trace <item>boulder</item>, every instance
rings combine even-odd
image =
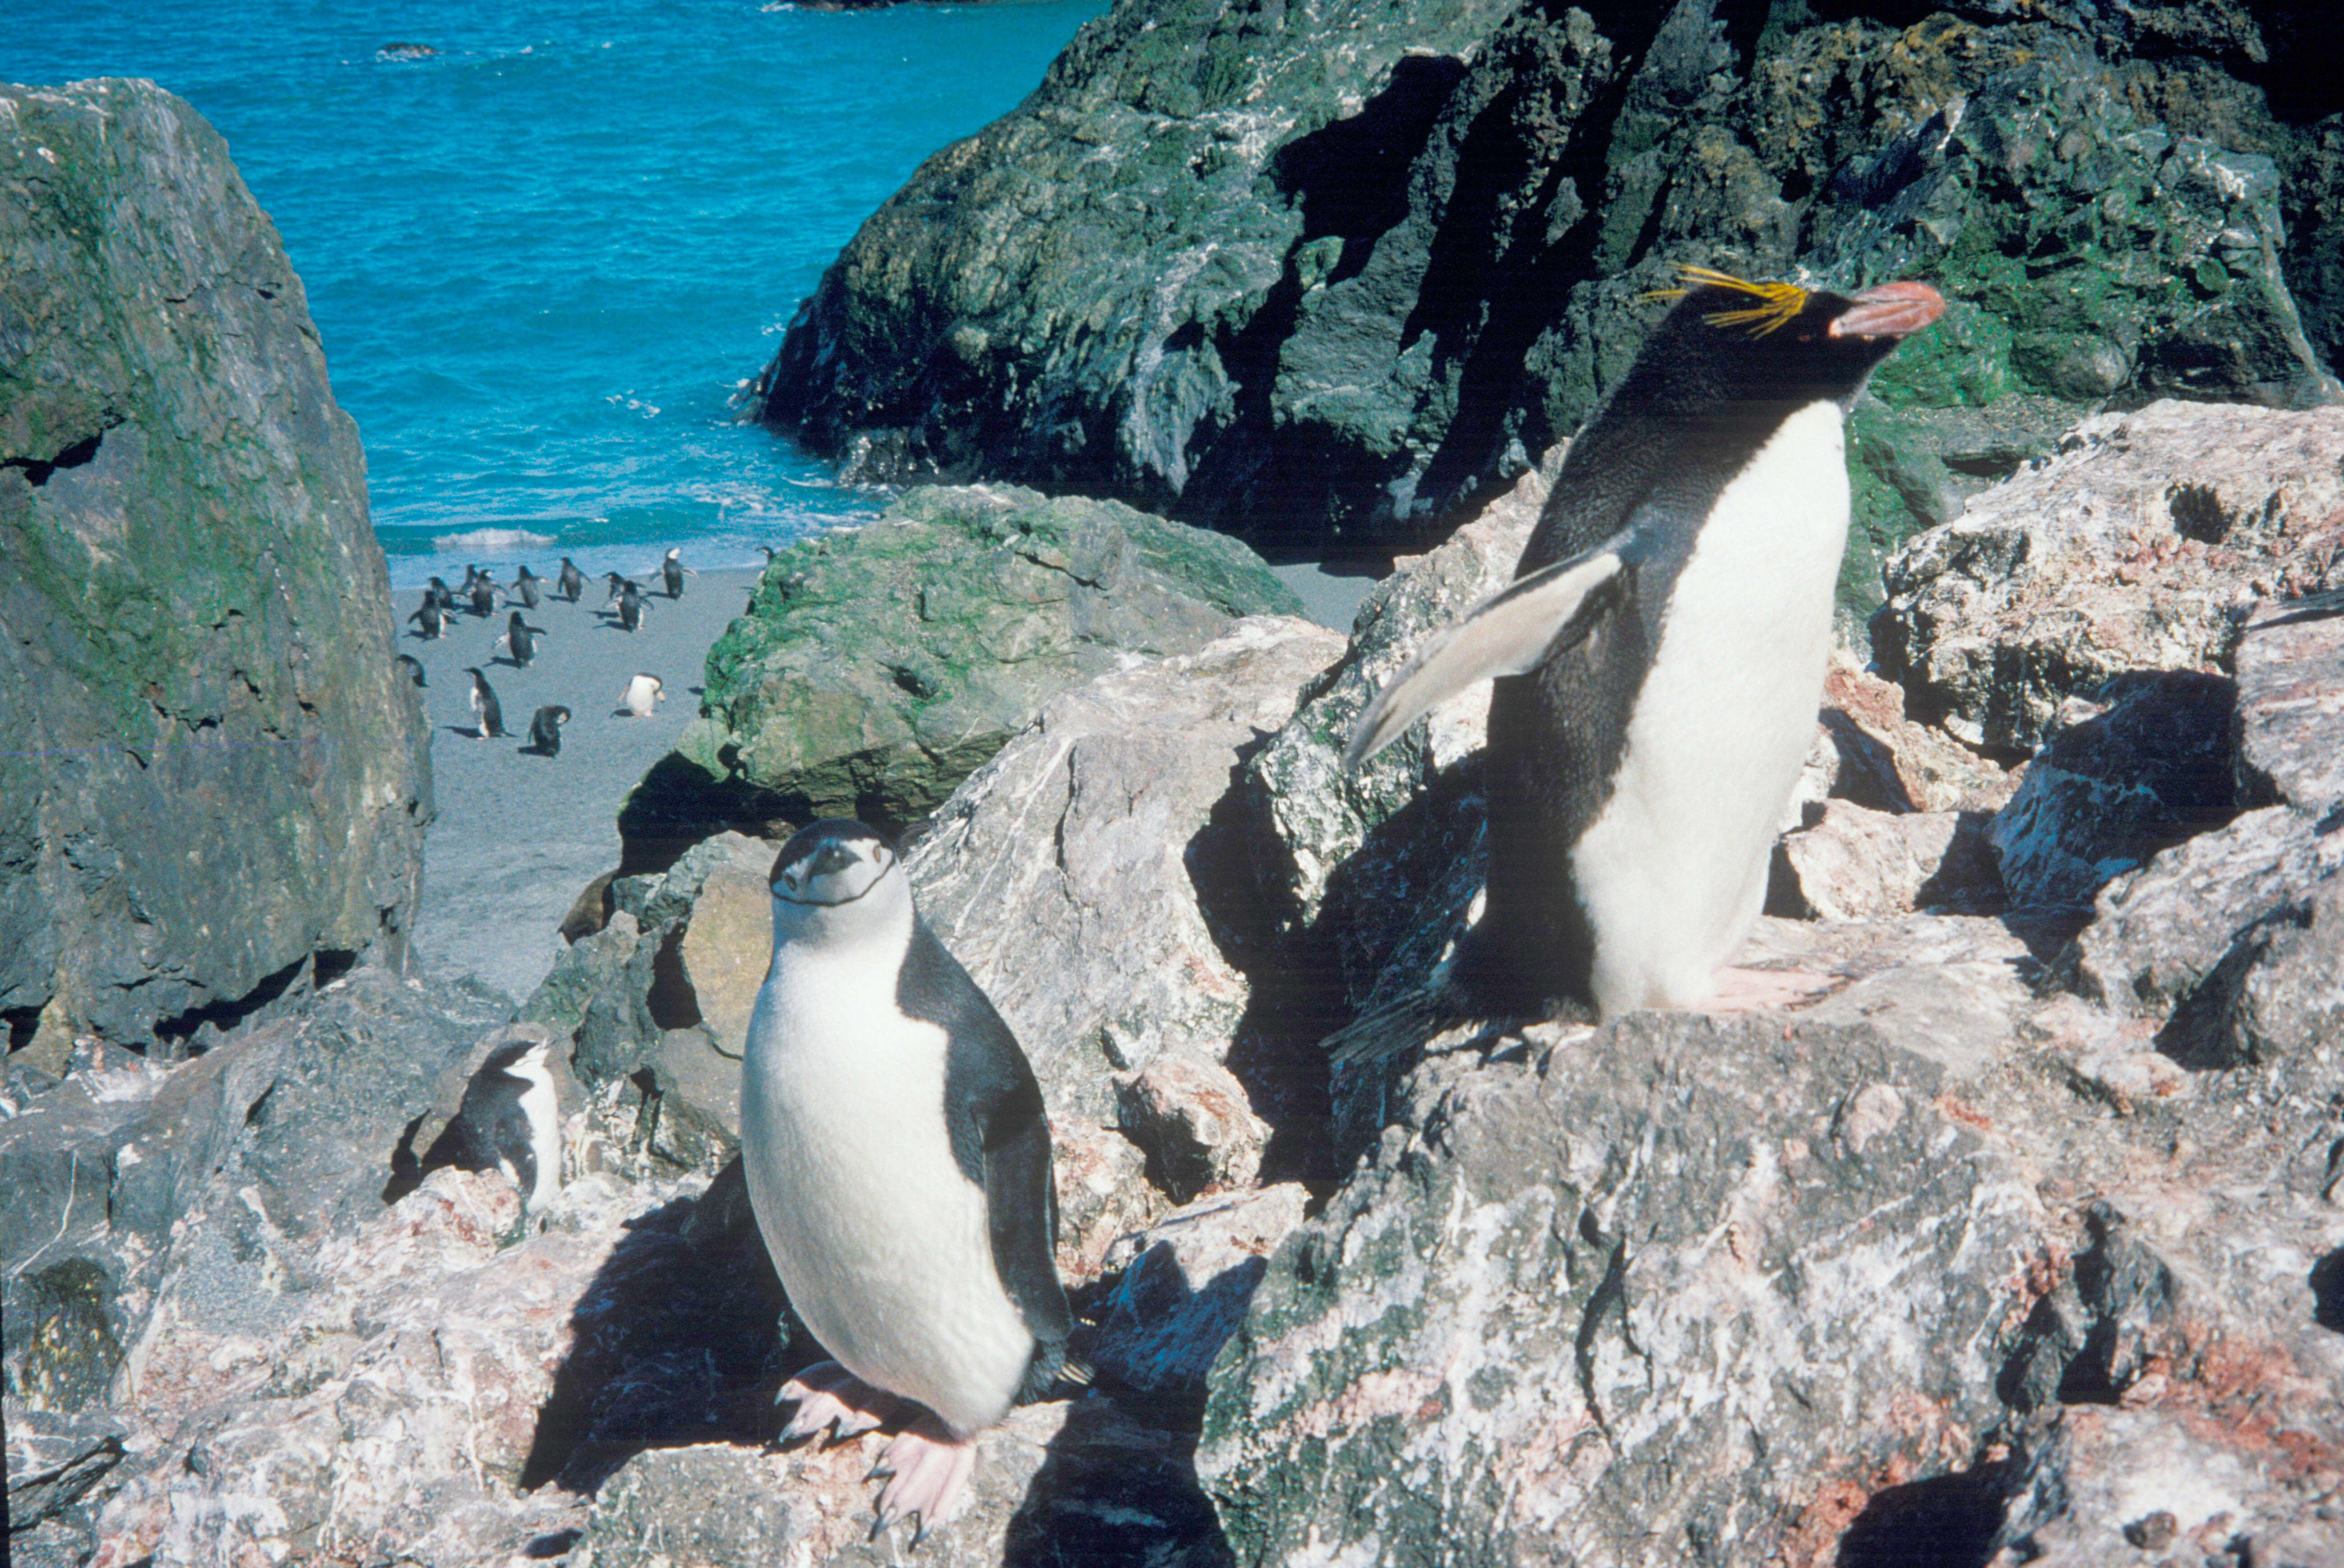
[[[1052,697],[1032,725],[953,794],[908,857],[908,871],[924,916],[1001,1010],[1033,1063],[1051,1108],[1104,1118],[1116,1103],[1112,1073],[1139,1067],[1176,1047],[1216,1061],[1226,1058],[1249,1002],[1249,981],[1229,958],[1205,897],[1228,880],[1220,865],[1229,854],[1210,831],[1214,811],[1248,752],[1291,715],[1298,689],[1341,652],[1336,634],[1296,618],[1248,618],[1198,652],[1137,665]]]
[[[291,1007],[364,955],[400,964],[419,892],[422,830],[431,813],[426,728],[412,690],[395,676],[387,570],[369,521],[364,461],[355,424],[336,406],[299,279],[216,132],[183,101],[148,83],[102,79],[55,89],[0,87],[0,621],[7,629],[13,742],[0,762],[0,1015],[55,1067],[77,1033],[173,1055]]]
[[[729,823],[854,816],[892,830],[916,822],[1036,715],[1049,696],[1142,657],[1190,653],[1226,632],[1235,619],[1255,613],[1299,614],[1300,603],[1252,552],[1233,541],[1106,502],[981,487],[914,491],[872,524],[803,541],[773,558],[748,609],[711,648],[701,716],[628,799],[620,825],[628,840],[697,838]]]
[[[1978,496],[1959,519],[1915,538],[1887,566],[1889,601],[1873,627],[1882,673],[1904,685],[1910,713],[1987,752],[2029,754],[2047,739],[2064,702],[2091,693],[2116,675],[2147,671],[2222,673],[2238,650],[2245,609],[2260,597],[2311,592],[2327,584],[2344,543],[2344,409],[2299,412],[2163,401],[2086,420],[2060,439],[2058,452]]]
[[[2332,397],[2338,220],[2324,88],[2276,117],[2261,86],[2297,30],[2324,26],[2312,5],[1964,6],[1957,16],[1867,3],[1743,28],[1707,3],[1549,12],[1455,0],[1427,7],[1359,0],[1268,18],[1183,0],[1144,0],[1084,30],[1016,111],[934,157],[864,225],[799,311],[753,393],[763,418],[870,479],[996,477],[1104,495],[1291,546],[1407,548],[1520,472],[1615,383],[1653,319],[1646,295],[1687,260],[1843,288],[1914,274],[1937,280],[1954,306],[1935,332],[1893,360],[1855,417],[1856,516],[1843,597],[1860,615],[1879,602],[1878,564],[1904,534],[1953,517],[1965,494],[2031,458],[2104,400],[2172,395],[2295,405]],[[2312,288],[2319,342],[2308,339],[2288,281]]]
[[[1951,1101],[1958,1077],[1867,1024],[1803,1024],[1640,1012],[1599,1030],[1546,1026],[1480,1052],[1430,1058],[1400,1094],[1396,1122],[1325,1211],[1274,1253],[1247,1320],[1216,1367],[1197,1464],[1242,1561],[1395,1561],[1470,1539],[1494,1562],[1540,1555],[1621,1563],[1796,1560],[1836,1489],[1870,1492],[1882,1475],[1962,1466],[1999,1411],[1993,1387],[2041,1239],[2042,1213],[2019,1162],[1987,1148]]]
[[[1814,824],[1785,835],[1778,845],[1774,880],[1769,891],[1769,912],[1796,917],[1845,921],[1882,918],[1928,907],[1989,906],[2002,902],[2002,887],[1994,867],[1982,814],[1949,812],[1883,813],[1844,800],[1829,800]]]
[[[1245,1315],[1270,1254],[1303,1220],[1309,1195],[1298,1183],[1285,1183],[1250,1190],[1218,1194],[1187,1204],[1117,1244],[1107,1263],[1120,1273],[1100,1309],[1092,1360],[1099,1381],[1123,1397],[1187,1408],[1192,1421],[1216,1357]]]
[[[1258,1179],[1271,1128],[1252,1111],[1242,1085],[1225,1067],[1184,1051],[1166,1051],[1116,1085],[1120,1128],[1146,1153],[1154,1184],[1181,1203],[1211,1190],[1249,1189]]]
[[[2060,726],[2031,761],[2016,793],[1986,828],[2004,887],[2014,903],[2036,908],[2087,905],[2100,886],[2167,845],[2227,823],[2237,811],[2231,738],[2235,688],[2229,680],[2210,673],[2147,672],[2114,677],[2090,694],[2063,705]]]

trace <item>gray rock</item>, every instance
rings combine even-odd
[[[1197,652],[1137,665],[1052,697],[1034,724],[954,792],[908,859],[908,870],[924,917],[1002,1011],[1033,1063],[1052,1108],[1103,1118],[1116,1104],[1112,1072],[1139,1067],[1169,1047],[1224,1059],[1251,994],[1201,908],[1199,884],[1214,880],[1208,821],[1247,751],[1291,715],[1298,689],[1341,652],[1339,637],[1305,621],[1251,617]]]
[[[1986,841],[1982,814],[1952,812],[1883,813],[1844,800],[1830,800],[1812,825],[1787,835],[1779,842],[1775,883],[1769,892],[1769,910],[1776,914],[1844,921],[1889,917],[1925,907],[1991,906],[2001,903],[2002,890]]]
[[[2244,793],[2266,790],[2324,824],[2344,801],[2344,707],[2334,695],[2344,689],[2344,616],[2333,603],[2299,604],[2278,600],[2258,604],[2244,628],[2235,657],[2238,687],[2238,765]]]
[[[1092,1360],[1104,1386],[1147,1400],[1202,1402],[1207,1372],[1244,1315],[1271,1253],[1303,1219],[1309,1195],[1299,1184],[1287,1183],[1258,1189],[1215,1195],[1187,1205],[1118,1244],[1106,1261],[1122,1271],[1101,1306]]]
[[[1086,1285],[1099,1277],[1106,1256],[1118,1239],[1147,1229],[1169,1206],[1166,1198],[1146,1177],[1147,1157],[1138,1146],[1120,1133],[1081,1117],[1058,1116],[1052,1118],[1053,1171],[1059,1212],[1057,1258],[1060,1272],[1071,1290]]]
[[[915,490],[873,524],[802,542],[773,559],[750,607],[711,648],[701,716],[630,797],[621,817],[628,839],[698,837],[732,822],[854,815],[892,830],[916,822],[1036,716],[1049,697],[1134,659],[1193,652],[1249,613],[1298,614],[1301,603],[1251,551],[1234,541],[1106,502],[984,488]]]
[[[359,432],[335,403],[299,280],[216,133],[183,101],[144,82],[100,80],[54,89],[0,87],[0,248],[12,258],[0,293],[0,622],[5,622],[13,742],[0,763],[0,1008],[19,1029],[38,1019],[52,1061],[77,1032],[172,1052],[291,1006],[362,954],[402,963],[430,807],[427,737],[415,694],[395,677],[387,572],[370,529]]]
[[[1543,1028],[1499,1049],[1502,1066],[1435,1057],[1405,1087],[1400,1119],[1330,1205],[1275,1254],[1245,1324],[1217,1366],[1197,1463],[1242,1561],[1377,1561],[1441,1553],[1447,1543],[1472,1540],[1490,1562],[1544,1557],[1616,1563],[1752,1562],[1795,1546],[1808,1505],[1829,1486],[1962,1454],[1999,1412],[1993,1387],[2040,1222],[2021,1168],[1947,1112],[1945,1069],[1895,1045],[1874,1027],[1638,1013],[1597,1031]]]
[[[1161,1052],[1138,1072],[1116,1082],[1119,1127],[1146,1153],[1155,1182],[1177,1202],[1186,1202],[1208,1190],[1252,1188],[1258,1175],[1270,1128],[1251,1108],[1241,1083],[1225,1067],[1183,1050]]]
[[[2031,752],[2046,739],[2063,703],[2119,674],[2143,671],[2217,671],[2237,651],[2243,611],[2257,597],[2319,589],[2326,581],[2334,547],[2332,518],[2344,502],[2344,410],[2294,413],[2167,402],[2086,420],[2061,439],[2058,454],[1974,498],[1961,518],[1914,539],[1886,567],[1890,601],[1873,628],[1882,672],[1903,684],[1913,714],[1985,750]]]
[[[2063,724],[2030,763],[2016,793],[1985,830],[2011,902],[2035,908],[2087,905],[2101,886],[2174,843],[2226,824],[2237,810],[2230,736],[2236,687],[2223,677],[2188,673],[2146,673],[2115,677],[2093,693],[2090,703],[2072,702],[2062,711]]]

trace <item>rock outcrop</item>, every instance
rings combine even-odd
[[[981,487],[914,491],[874,523],[804,541],[773,558],[749,607],[711,650],[701,717],[630,797],[620,822],[627,838],[693,840],[728,824],[853,815],[891,829],[915,823],[1036,716],[1050,695],[1138,658],[1193,652],[1248,613],[1299,614],[1301,604],[1249,550],[1229,539],[1107,503]]]
[[[1493,492],[1581,420],[1633,353],[1650,318],[1639,298],[1686,260],[1840,286],[1921,273],[1955,302],[1937,331],[1884,369],[1854,428],[1858,524],[1843,592],[1859,612],[1877,603],[1883,556],[2113,395],[2299,403],[2334,398],[2339,227],[2334,83],[2322,68],[2325,9],[2313,4],[1963,5],[1933,14],[1884,3],[1773,15],[1690,0],[1667,6],[1345,3],[1305,11],[1143,0],[1086,26],[1018,110],[935,156],[862,229],[804,305],[756,390],[762,416],[870,477],[998,477],[1099,494],[1280,542],[1407,547],[1470,499]]]
[[[0,650],[13,720],[0,767],[0,1016],[54,1072],[77,1033],[168,1056],[338,975],[363,954],[399,960],[419,891],[421,832],[431,809],[425,727],[410,690],[394,678],[387,572],[370,527],[358,430],[335,404],[300,282],[217,135],[185,102],[144,82],[96,81],[55,90],[0,86]]]

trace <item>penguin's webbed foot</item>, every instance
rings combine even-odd
[[[874,1538],[904,1517],[916,1516],[913,1544],[916,1545],[930,1531],[950,1522],[962,1504],[977,1451],[975,1439],[955,1438],[936,1417],[925,1412],[892,1440],[871,1473],[888,1478],[879,1498]]]
[[[776,1440],[783,1444],[817,1435],[831,1428],[830,1443],[843,1442],[879,1427],[894,1413],[898,1397],[861,1381],[834,1361],[823,1361],[807,1367],[780,1389],[775,1403],[796,1401],[797,1408]]]
[[[1698,1010],[1716,1012],[1776,1010],[1814,1002],[1845,983],[1843,977],[1794,970],[1760,970],[1728,966],[1715,972],[1716,994]]]

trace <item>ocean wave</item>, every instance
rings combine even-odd
[[[442,553],[490,555],[514,550],[541,550],[555,543],[554,536],[515,529],[481,529],[460,533],[435,535],[432,540],[435,550]]]

